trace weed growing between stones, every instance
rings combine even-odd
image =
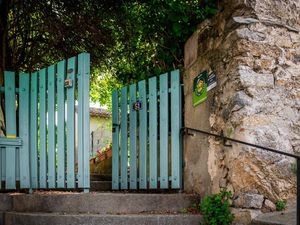
[[[282,211],[286,209],[286,207],[287,201],[285,200],[278,200],[278,202],[277,200],[275,204],[276,206],[276,210],[278,211]]]

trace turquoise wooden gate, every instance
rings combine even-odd
[[[0,87],[1,97],[4,97],[5,109],[6,137],[0,137],[0,182],[0,189],[15,189],[18,182],[21,189],[45,189],[66,188],[70,189],[77,188],[88,190],[90,186],[89,165],[89,92],[90,58],[89,54],[83,53],[77,56],[30,74],[22,72],[18,75],[13,72],[5,72],[4,87]],[[75,103],[78,102],[78,119],[75,123],[76,110]],[[18,80],[19,86],[15,87]]]
[[[178,69],[168,74],[164,74],[124,87],[119,91],[114,91],[112,97],[113,110],[112,114],[113,126],[113,143],[112,166],[112,186],[113,190],[124,189],[178,189],[182,188],[182,148],[180,131],[182,124],[181,90],[180,75]]]

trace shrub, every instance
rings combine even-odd
[[[230,210],[230,205],[229,200],[232,196],[232,192],[222,191],[220,193],[209,196],[204,197],[204,198],[200,204],[200,210],[203,215],[204,221],[204,225],[228,225],[233,221],[234,217]]]

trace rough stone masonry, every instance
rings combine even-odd
[[[215,17],[200,24],[197,30],[186,43],[185,50],[185,71],[184,78],[185,92],[185,126],[217,133],[223,132],[230,137],[292,153],[300,152],[300,4],[300,0],[225,0],[221,3],[223,7]],[[274,203],[279,199],[286,199],[295,197],[296,190],[295,159],[232,143],[232,147],[225,147],[220,140],[200,134],[185,137],[184,158],[185,162],[184,177],[186,191],[199,193],[203,195],[217,192],[222,188],[226,188],[234,193],[234,205],[238,207],[255,209],[270,208],[274,209]],[[192,103],[193,87],[193,79],[203,70],[212,71],[217,75],[217,87],[208,92],[208,97],[206,101],[195,108]]]

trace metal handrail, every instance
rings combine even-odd
[[[188,127],[184,127],[180,129],[183,134],[192,135],[190,132],[194,132],[203,134],[219,138],[223,141],[223,145],[227,146],[231,146],[226,144],[228,140],[229,141],[249,146],[278,154],[284,155],[286,156],[295,158],[297,161],[297,225],[300,225],[300,154],[287,153],[287,152],[280,151],[276,149],[271,148],[258,145],[235,139],[224,136],[223,133],[219,134],[217,134],[202,130]]]

